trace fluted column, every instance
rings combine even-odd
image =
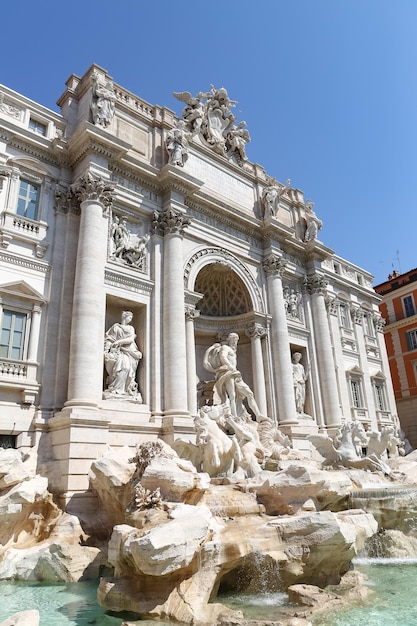
[[[37,362],[37,355],[39,339],[41,307],[39,305],[35,304],[32,309],[31,323],[30,336],[28,350],[28,360],[32,362]]]
[[[158,229],[164,235],[163,246],[163,342],[164,390],[164,414],[175,416],[188,415],[187,365],[184,302],[183,261],[182,248],[183,230],[191,221],[180,211],[169,207],[162,212],[154,214],[154,228]]]
[[[292,367],[287,323],[282,284],[282,277],[285,267],[284,261],[272,253],[264,262],[263,266],[267,279],[268,300],[272,315],[271,326],[271,344],[274,369],[274,380],[277,398],[280,425],[289,425],[298,423],[297,419],[294,393]]]
[[[251,338],[251,347],[252,363],[253,379],[255,399],[259,408],[260,412],[263,416],[267,416],[267,401],[265,385],[265,375],[261,340],[266,334],[266,328],[260,324],[255,323],[246,330],[247,336]]]
[[[197,415],[197,391],[196,387],[197,379],[196,365],[195,346],[195,335],[194,322],[195,318],[199,316],[201,313],[192,306],[187,306],[185,311],[186,327],[186,338],[187,360],[187,378],[188,400],[188,409],[191,415]]]
[[[102,395],[103,361],[103,342],[105,319],[104,271],[107,251],[107,223],[104,212],[112,203],[112,188],[101,179],[88,174],[79,180],[73,189],[80,201],[81,214],[76,264],[70,347],[68,395],[66,406],[82,405],[87,406],[96,406]]]
[[[325,297],[327,282],[322,276],[312,276],[307,278],[306,287],[311,295],[312,307],[312,313],[314,328],[314,335],[319,372],[321,392],[323,403],[325,425],[332,428],[341,424],[341,414],[336,373],[325,301]]]

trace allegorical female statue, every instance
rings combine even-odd
[[[141,398],[135,378],[138,365],[142,355],[136,344],[136,335],[134,327],[130,323],[134,317],[132,311],[123,311],[121,319],[121,323],[114,323],[105,335],[104,348],[104,362],[107,376],[106,382],[107,388],[104,394],[106,398],[116,397],[120,399],[124,398],[141,402]]]

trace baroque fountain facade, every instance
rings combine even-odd
[[[357,550],[385,523],[362,509],[348,511],[351,493],[374,483],[381,489],[394,482],[412,483],[413,465],[397,419],[378,303],[370,274],[336,255],[318,239],[323,224],[300,190],[279,182],[247,158],[248,129],[235,115],[235,103],[222,86],[195,95],[183,92],[173,94],[184,106],[181,115],[148,103],[114,83],[103,69],[93,65],[82,78],[70,76],[57,114],[3,87],[0,111],[4,137],[0,157],[1,178],[0,275],[2,330],[0,390],[2,456],[1,481],[2,513],[8,521],[3,530],[0,569],[1,578],[76,580],[108,567],[113,571],[100,582],[99,600],[112,611],[128,609],[142,616],[163,617],[187,623],[216,623],[226,609],[213,601],[219,588],[235,587],[245,570],[254,588],[259,582],[256,571],[269,570],[269,586],[286,589],[298,582],[322,586],[340,582]]]

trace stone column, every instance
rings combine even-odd
[[[255,399],[259,408],[261,415],[266,416],[267,414],[267,402],[265,384],[265,375],[261,340],[266,334],[266,328],[259,324],[255,323],[246,330],[247,336],[251,338],[252,369],[253,373],[253,379]]]
[[[64,406],[96,406],[102,396],[103,364],[103,338],[105,330],[105,306],[104,273],[107,250],[107,221],[104,213],[112,203],[112,188],[101,179],[88,173],[73,188],[80,202],[81,213],[76,265],[70,348],[68,394],[68,399]]]
[[[164,236],[163,245],[163,354],[164,380],[164,416],[181,417],[190,416],[187,409],[188,403],[186,341],[184,307],[183,261],[182,246],[183,233],[190,220],[179,210],[170,207],[159,213],[154,214],[154,227],[160,230]]]
[[[28,360],[32,362],[37,362],[37,353],[39,340],[40,324],[41,307],[39,305],[35,304],[32,309],[31,323],[29,344],[28,349]]]
[[[282,284],[282,277],[285,267],[284,261],[272,253],[264,262],[263,266],[267,279],[268,300],[272,316],[271,325],[271,346],[274,369],[274,380],[277,398],[279,417],[279,425],[289,425],[298,423],[296,413],[290,347]]]
[[[196,387],[197,379],[196,367],[195,344],[194,322],[195,318],[199,316],[201,313],[192,306],[187,306],[185,311],[186,325],[186,340],[187,362],[187,378],[188,400],[188,410],[192,416],[197,414],[197,391]]]
[[[333,354],[325,300],[327,281],[321,276],[312,276],[307,278],[306,283],[306,287],[311,294],[313,323],[314,327],[314,334],[320,381],[320,388],[323,402],[324,418],[326,426],[335,429],[341,424],[341,414],[334,358]]]

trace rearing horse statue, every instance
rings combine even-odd
[[[323,465],[328,466],[342,467],[360,469],[375,471],[380,471],[387,475],[391,474],[391,468],[385,463],[374,453],[363,457],[358,450],[358,443],[360,447],[366,447],[368,443],[368,437],[361,423],[352,421],[344,423],[340,428],[334,440],[325,435],[312,435],[308,437],[318,451],[325,459]]]

